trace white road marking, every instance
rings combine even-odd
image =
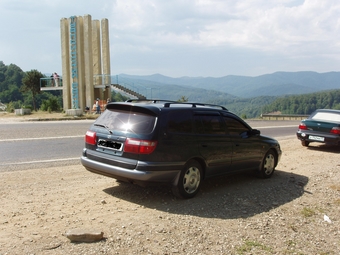
[[[254,127],[252,128],[259,129],[263,129],[274,128],[278,128],[293,127],[297,127],[298,129],[298,125],[286,125],[284,126],[270,126],[258,127]]]
[[[54,159],[48,160],[44,160],[30,161],[24,162],[8,163],[0,164],[0,166],[13,165],[21,165],[28,164],[43,163],[58,162],[62,161],[75,160],[80,160],[80,156],[76,158]]]
[[[22,141],[39,140],[44,140],[55,139],[59,139],[76,138],[83,138],[86,136],[84,135],[79,135],[75,136],[68,136],[52,137],[42,137],[28,138],[24,138],[8,139],[0,139],[0,142],[7,142],[18,141]]]

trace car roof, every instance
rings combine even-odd
[[[131,99],[124,102],[115,102],[109,103],[107,108],[109,109],[113,109],[114,107],[111,108],[110,105],[117,105],[117,104],[135,107],[141,107],[148,108],[151,110],[155,110],[155,108],[159,109],[164,108],[194,108],[215,109],[229,111],[223,106],[212,104],[199,103],[191,102],[180,102],[168,100],[151,100],[145,99],[141,100],[137,99]]]
[[[340,110],[332,109],[318,109],[314,112],[324,112],[335,113],[340,114]]]

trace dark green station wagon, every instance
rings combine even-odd
[[[319,109],[314,112],[306,119],[301,121],[296,134],[298,139],[300,140],[303,146],[309,146],[310,143],[320,143],[332,145],[340,145],[340,110],[324,109]]]
[[[184,103],[162,100],[151,100],[137,101],[130,100],[126,102],[108,104],[106,109],[92,125],[86,134],[85,141],[81,162],[86,169],[92,172],[114,178],[118,180],[132,183],[144,186],[148,184],[169,184],[177,197],[186,198],[193,198],[198,192],[203,180],[207,178],[247,170],[254,170],[262,179],[271,177],[281,157],[281,150],[278,141],[269,137],[260,135],[260,131],[252,128],[240,118],[221,106],[196,103]]]

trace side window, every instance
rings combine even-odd
[[[249,131],[248,126],[247,128],[244,124],[237,120],[230,117],[225,117],[227,116],[223,117],[226,124],[228,133],[231,135],[240,135],[244,133],[245,132]]]
[[[192,113],[189,111],[185,111],[181,110],[183,111],[173,111],[169,112],[167,120],[167,128],[168,132],[177,133],[192,133]]]
[[[226,134],[223,123],[222,122],[220,116],[206,115],[197,115],[199,116],[195,116],[195,122],[196,132],[200,134]]]

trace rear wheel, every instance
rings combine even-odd
[[[198,192],[201,185],[202,167],[198,162],[194,160],[190,160],[185,166],[180,175],[177,185],[173,186],[172,190],[174,195],[181,198],[191,198],[195,196]]]
[[[308,147],[309,146],[309,142],[307,141],[301,141],[302,146]]]
[[[260,168],[258,173],[259,177],[264,178],[269,178],[273,175],[275,168],[277,159],[276,156],[275,152],[273,150],[269,150],[264,157]]]

